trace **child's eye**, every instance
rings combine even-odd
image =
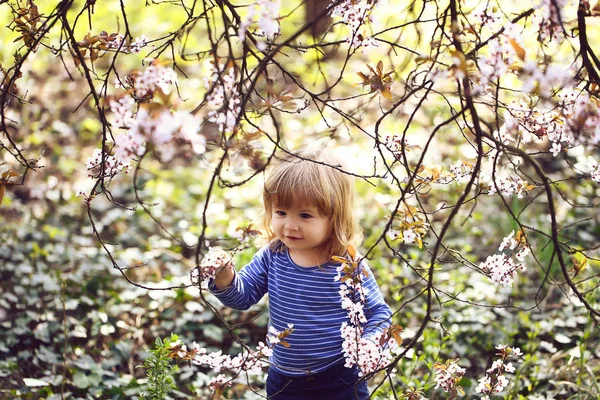
[[[286,214],[285,212],[280,210],[276,210],[275,213],[276,215],[281,216],[285,216]]]
[[[300,218],[304,219],[308,219],[312,217],[313,216],[307,213],[301,213],[300,216]]]

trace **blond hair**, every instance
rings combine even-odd
[[[331,218],[332,229],[331,244],[331,255],[344,256],[349,244],[356,246],[362,236],[354,215],[354,204],[355,192],[352,177],[341,171],[341,166],[339,160],[332,156],[321,151],[315,151],[288,156],[275,166],[270,173],[265,183],[263,193],[263,202],[265,211],[263,217],[263,223],[272,248],[276,250],[281,250],[285,247],[277,238],[271,227],[273,205],[286,208],[294,204],[308,204],[316,207],[321,215]]]

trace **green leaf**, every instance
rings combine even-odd
[[[85,373],[78,371],[73,376],[73,384],[78,388],[84,389],[89,387],[91,385],[91,381]]]

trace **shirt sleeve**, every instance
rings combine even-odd
[[[209,291],[213,294],[226,306],[238,310],[246,310],[259,301],[268,290],[268,275],[269,257],[270,251],[265,247],[260,250],[255,254],[250,263],[243,267],[239,272],[235,272],[234,278],[230,286],[221,290],[217,289],[213,281],[209,282]]]
[[[363,261],[361,267],[367,275],[363,283],[363,287],[367,289],[366,298],[366,303],[364,310],[367,321],[363,326],[363,337],[369,339],[377,333],[379,333],[391,326],[391,321],[392,311],[385,301],[380,290],[373,273],[366,263]]]

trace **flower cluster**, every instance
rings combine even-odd
[[[124,89],[133,92],[135,99],[139,102],[145,102],[151,100],[158,89],[165,94],[170,94],[172,86],[177,84],[177,77],[176,73],[172,68],[162,66],[158,61],[154,61],[141,73],[133,73],[126,76],[122,79],[118,78],[115,83],[115,87]]]
[[[421,249],[423,245],[423,238],[429,233],[429,224],[426,222],[425,215],[419,208],[405,204],[402,210],[399,210],[394,216],[394,218],[397,222],[393,229],[388,230],[387,234],[388,238],[392,241],[402,240],[404,244],[415,244]]]
[[[258,30],[254,32],[254,35],[259,36],[264,36],[267,41],[272,41],[280,32],[280,28],[278,20],[281,6],[280,0],[257,0],[254,4],[250,6],[244,19],[240,25],[238,34],[241,41],[245,40],[246,34],[250,26],[255,24],[258,26]],[[267,46],[265,42],[259,40],[256,45],[259,50],[265,50]]]
[[[540,69],[537,63],[533,62],[527,62],[520,70],[520,76],[523,83],[522,91],[530,93],[536,93],[541,97],[550,97],[554,88],[561,88],[572,84],[572,75],[571,71],[563,66],[553,64],[547,65],[544,70]]]
[[[480,264],[481,270],[488,275],[493,282],[497,285],[501,285],[505,287],[512,285],[518,271],[523,271],[526,269],[524,264],[525,258],[531,251],[523,231],[518,231],[516,235],[513,230],[509,235],[505,237],[499,247],[498,251],[502,253],[492,255],[487,257],[486,261]],[[513,257],[517,260],[516,262]]]
[[[210,77],[205,79],[205,85],[209,92],[207,99],[209,103],[214,109],[209,112],[208,116],[208,120],[217,124],[220,132],[232,132],[237,125],[240,112],[240,96],[238,91],[236,74],[234,66],[221,64],[216,65],[213,63]]]
[[[418,172],[418,173],[413,182],[416,184],[428,184],[432,183],[443,184],[449,184],[453,182],[459,184],[468,180],[473,172],[473,165],[465,160],[458,160],[455,164],[450,166],[448,171],[444,166],[439,166],[429,167],[422,165]]]
[[[553,41],[561,41],[563,37],[563,26],[564,18],[563,10],[568,4],[570,0],[541,0],[539,4],[535,7],[539,10],[536,14],[536,22],[539,26],[539,38],[542,42],[546,40]]]
[[[151,111],[143,107],[138,110],[135,120],[126,131],[115,136],[115,153],[124,159],[129,159],[143,155],[147,149],[148,143],[152,145],[158,156],[164,161],[169,161],[174,155],[176,150],[174,146],[176,142],[189,143],[196,154],[204,154],[206,139],[198,132],[200,123],[190,114],[183,111],[173,112],[167,109],[162,109]]]
[[[363,26],[368,24],[372,21],[371,16],[372,7],[374,3],[367,0],[346,0],[331,9],[330,15],[334,17],[340,17],[343,24],[347,25],[350,29],[352,35],[346,40],[355,48],[362,47],[376,46],[378,45],[372,36],[368,35],[360,29]]]
[[[198,286],[207,284],[210,279],[214,279],[219,270],[232,263],[231,256],[225,251],[217,247],[210,247],[208,252],[202,260],[199,266],[192,271],[192,282]]]
[[[494,137],[502,143],[512,142],[521,143],[525,145],[547,139],[550,143],[549,152],[556,156],[561,152],[572,148],[577,145],[590,145],[594,146],[600,143],[600,113],[597,101],[581,90],[570,87],[562,90],[557,94],[558,100],[557,106],[545,111],[537,107],[533,107],[522,100],[510,104],[507,108],[507,112],[504,123],[498,131],[494,132]]]
[[[508,23],[504,28],[503,33],[488,43],[488,54],[479,58],[478,65],[480,74],[479,81],[473,84],[475,93],[484,93],[488,91],[490,83],[500,78],[507,73],[514,70],[514,65],[518,65],[519,61],[524,61],[526,56],[524,40],[516,24]]]
[[[387,331],[379,332],[368,338],[362,337],[362,328],[345,322],[341,326],[341,335],[344,340],[342,344],[346,367],[350,368],[354,365],[358,365],[361,376],[386,367],[394,358],[399,353],[400,347],[399,343],[401,342],[399,338],[391,337]],[[393,327],[390,329],[398,329],[398,327]]]
[[[115,136],[115,155],[124,160],[129,160],[141,156],[152,147],[163,161],[169,161],[176,152],[174,145],[178,142],[190,144],[195,154],[204,154],[206,141],[204,136],[199,133],[200,124],[191,114],[181,111],[174,112],[167,106],[155,102],[148,105],[142,104],[136,112],[135,108],[138,103],[145,103],[151,101],[158,90],[165,95],[171,93],[172,87],[178,81],[174,69],[161,66],[158,62],[152,62],[144,72],[127,75],[123,81],[119,81],[117,86],[126,89],[129,93],[110,99],[109,104],[114,120],[114,125],[123,130]]]
[[[220,373],[223,371],[229,371],[233,373],[234,377],[243,372],[254,375],[262,373],[263,368],[268,367],[268,362],[264,359],[271,356],[275,345],[280,344],[287,347],[290,345],[283,339],[293,332],[293,324],[289,324],[287,329],[281,332],[276,330],[271,326],[267,335],[267,344],[260,342],[255,350],[249,350],[245,353],[241,353],[233,357],[224,354],[220,351],[209,353],[206,348],[201,348],[195,341],[190,349],[179,340],[175,341],[170,344],[170,358],[190,361],[194,365],[206,367],[218,374],[210,379],[208,386],[214,392],[220,393],[225,386],[229,386],[233,380],[233,377]],[[212,252],[207,255],[212,261],[217,261],[223,256],[218,249],[211,249]]]
[[[121,172],[127,173],[131,168],[129,162],[121,159],[114,155],[104,152],[100,149],[95,149],[93,156],[87,159],[87,165],[88,177],[95,179],[104,178],[111,178]]]
[[[488,195],[492,195],[499,193],[504,196],[509,197],[516,195],[519,199],[522,197],[537,186],[530,184],[517,175],[511,175],[505,176],[498,173],[490,173],[486,171],[481,171],[478,178],[478,183],[482,190],[486,191]]]
[[[563,136],[562,131],[564,125],[560,113],[555,110],[545,111],[532,107],[524,101],[520,100],[509,104],[505,118],[505,122],[498,133],[495,133],[495,137],[505,143],[508,141],[522,141],[527,144],[545,137],[549,134],[554,138]]]
[[[435,377],[434,379],[436,384],[435,388],[441,388],[447,393],[451,393],[453,398],[458,393],[464,395],[463,389],[460,385],[460,382],[466,371],[466,370],[458,365],[458,359],[448,360],[445,364],[434,363]]]
[[[487,6],[486,6],[474,12],[472,18],[473,22],[481,27],[488,27],[492,31],[496,31],[502,27],[502,23],[504,20],[502,13],[497,9],[493,9]]]
[[[417,145],[410,145],[406,139],[403,139],[403,135],[392,134],[385,136],[383,144],[394,156],[398,160],[402,160],[402,152],[409,152],[414,149],[421,149],[421,147]]]
[[[148,42],[146,35],[141,35],[128,45],[125,43],[125,39],[123,35],[114,33],[108,36],[105,31],[100,34],[100,38],[104,38],[106,47],[110,49],[115,50],[120,49],[120,51],[127,54],[134,53],[139,53],[143,47],[147,46]]]
[[[476,392],[483,394],[482,399],[489,400],[491,395],[502,392],[507,387],[510,382],[506,377],[504,373],[512,373],[516,370],[511,362],[506,363],[506,360],[510,357],[518,357],[522,355],[522,353],[520,349],[516,347],[512,348],[501,344],[496,346],[498,352],[497,354],[500,358],[494,361],[491,367],[486,371],[486,375],[478,380],[479,383],[475,389]]]
[[[288,323],[287,328],[282,331],[277,330],[276,328],[271,325],[269,326],[266,339],[269,346],[271,348],[278,344],[282,344],[285,348],[290,346],[288,342],[284,339],[288,336],[294,331],[294,324]]]
[[[220,373],[222,371],[231,371],[235,377],[242,372],[255,375],[262,373],[262,369],[269,365],[263,358],[271,356],[273,350],[260,341],[256,350],[250,350],[246,353],[241,353],[233,357],[227,355],[223,355],[220,351],[209,353],[206,348],[202,348],[194,341],[191,351],[179,340],[170,344],[171,350],[169,357],[189,361],[194,365],[206,367],[216,372],[216,376],[212,377],[207,386],[214,392],[221,392],[225,386],[231,385],[233,377]]]
[[[363,337],[363,330],[362,326],[367,320],[364,313],[364,307],[366,300],[367,288],[363,286],[364,277],[366,273],[361,267],[354,248],[349,245],[348,250],[349,258],[333,257],[342,264],[336,269],[338,273],[334,280],[342,282],[339,291],[342,308],[348,311],[348,321],[342,323],[340,330],[343,341],[342,345],[345,361],[345,366],[349,368],[355,365],[359,366],[360,375],[368,374],[376,370],[387,366],[398,352],[401,341],[399,334],[401,328],[394,324],[387,330],[376,333],[368,337]]]
[[[126,129],[131,127],[135,123],[135,119],[133,109],[135,105],[135,101],[132,96],[126,95],[118,98],[114,98],[109,100],[109,104],[110,110],[114,118],[114,125],[122,129]]]
[[[573,88],[567,88],[558,94],[559,100],[559,106],[564,123],[564,129],[566,132],[563,136],[577,144],[597,146],[600,142],[600,107],[596,98],[591,98],[587,92]]]

